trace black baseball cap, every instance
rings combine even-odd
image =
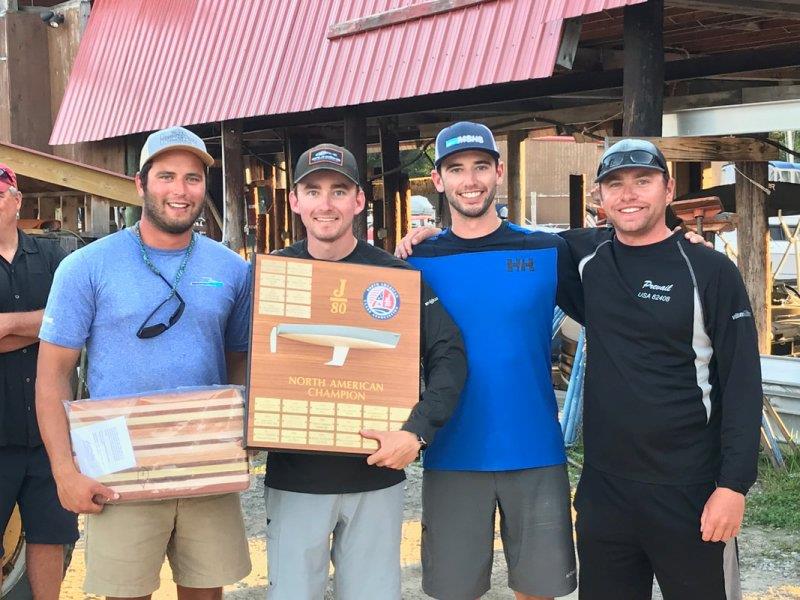
[[[610,173],[619,169],[636,167],[657,170],[663,173],[667,172],[666,160],[662,152],[653,144],[647,140],[635,139],[624,139],[614,144],[605,151],[600,159],[595,182],[599,182]]]
[[[324,143],[313,147],[301,154],[297,162],[294,172],[294,185],[298,184],[303,178],[311,173],[324,170],[334,171],[343,175],[360,187],[358,168],[355,158],[351,152],[343,147],[332,144]]]
[[[493,134],[490,129],[484,125],[472,122],[462,121],[449,126],[441,130],[436,137],[434,165],[438,169],[443,159],[455,153],[470,150],[477,150],[487,152],[498,160],[500,156]]]

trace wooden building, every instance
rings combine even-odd
[[[777,150],[765,134],[776,129],[800,129],[800,2],[753,0],[745,4],[728,0],[339,0],[275,0],[254,11],[251,3],[197,0],[166,4],[155,0],[94,0],[83,31],[88,2],[64,3],[65,33],[80,41],[63,98],[51,105],[52,133],[48,141],[56,154],[84,151],[87,163],[96,149],[122,170],[133,165],[144,134],[176,123],[193,128],[207,140],[221,167],[212,170],[211,191],[218,201],[228,243],[242,248],[247,213],[269,233],[269,245],[282,244],[304,234],[284,205],[286,176],[299,153],[314,142],[329,140],[350,146],[366,171],[368,144],[381,147],[384,199],[371,205],[373,218],[386,235],[376,241],[391,247],[402,229],[406,185],[399,166],[400,146],[425,148],[438,129],[454,120],[469,119],[487,123],[506,143],[510,219],[521,222],[525,184],[521,149],[528,139],[559,134],[594,144],[621,135],[680,137],[661,140],[683,190],[700,187],[700,161],[733,160],[747,177],[739,187],[741,264],[757,314],[766,317],[766,196],[757,185],[766,184],[766,161],[777,157]],[[571,223],[579,224],[587,191],[583,177],[571,177]],[[49,55],[51,71],[68,60],[74,45],[68,51]],[[59,86],[50,77],[50,98],[59,97]],[[357,225],[357,233],[365,236],[366,216]]]

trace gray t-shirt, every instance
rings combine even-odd
[[[157,337],[141,340],[136,333],[150,313],[169,296],[170,287],[144,264],[136,234],[128,228],[90,244],[64,259],[56,272],[46,307],[40,334],[42,340],[60,346],[77,349],[86,344],[88,353],[88,387],[92,399],[190,386],[203,386],[227,383],[225,351],[248,351],[250,301],[249,266],[241,257],[214,240],[199,236],[177,289],[187,304],[182,316],[175,325]],[[173,282],[186,250],[168,251],[147,247],[148,256],[169,282]],[[180,302],[173,297],[146,324],[167,323]]]

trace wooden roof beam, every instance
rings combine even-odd
[[[703,137],[643,137],[660,148],[665,157],[669,161],[693,162],[706,161],[723,161],[728,162],[743,161],[764,162],[778,159],[778,152],[777,148],[758,139],[746,137],[727,137],[705,136]],[[606,142],[610,145],[623,138],[608,138]]]
[[[5,163],[12,167],[16,174],[84,193],[104,198],[119,204],[137,206],[143,205],[135,187],[133,178],[112,172],[15,145],[0,142],[0,162]]]
[[[800,20],[800,0],[781,0],[777,1],[753,0],[746,2],[739,0],[669,0],[667,5],[697,10],[701,10],[777,18],[784,18]]]
[[[334,24],[328,29],[327,38],[330,40],[350,35],[354,35],[381,28],[427,17],[468,7],[486,2],[488,0],[430,0],[426,2],[389,10],[352,20]]]

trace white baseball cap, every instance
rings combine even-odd
[[[208,167],[214,165],[214,159],[207,151],[206,145],[201,138],[189,130],[182,127],[173,127],[153,132],[147,139],[141,151],[139,167],[140,171],[146,163],[165,151],[179,149],[185,150],[194,154]]]

